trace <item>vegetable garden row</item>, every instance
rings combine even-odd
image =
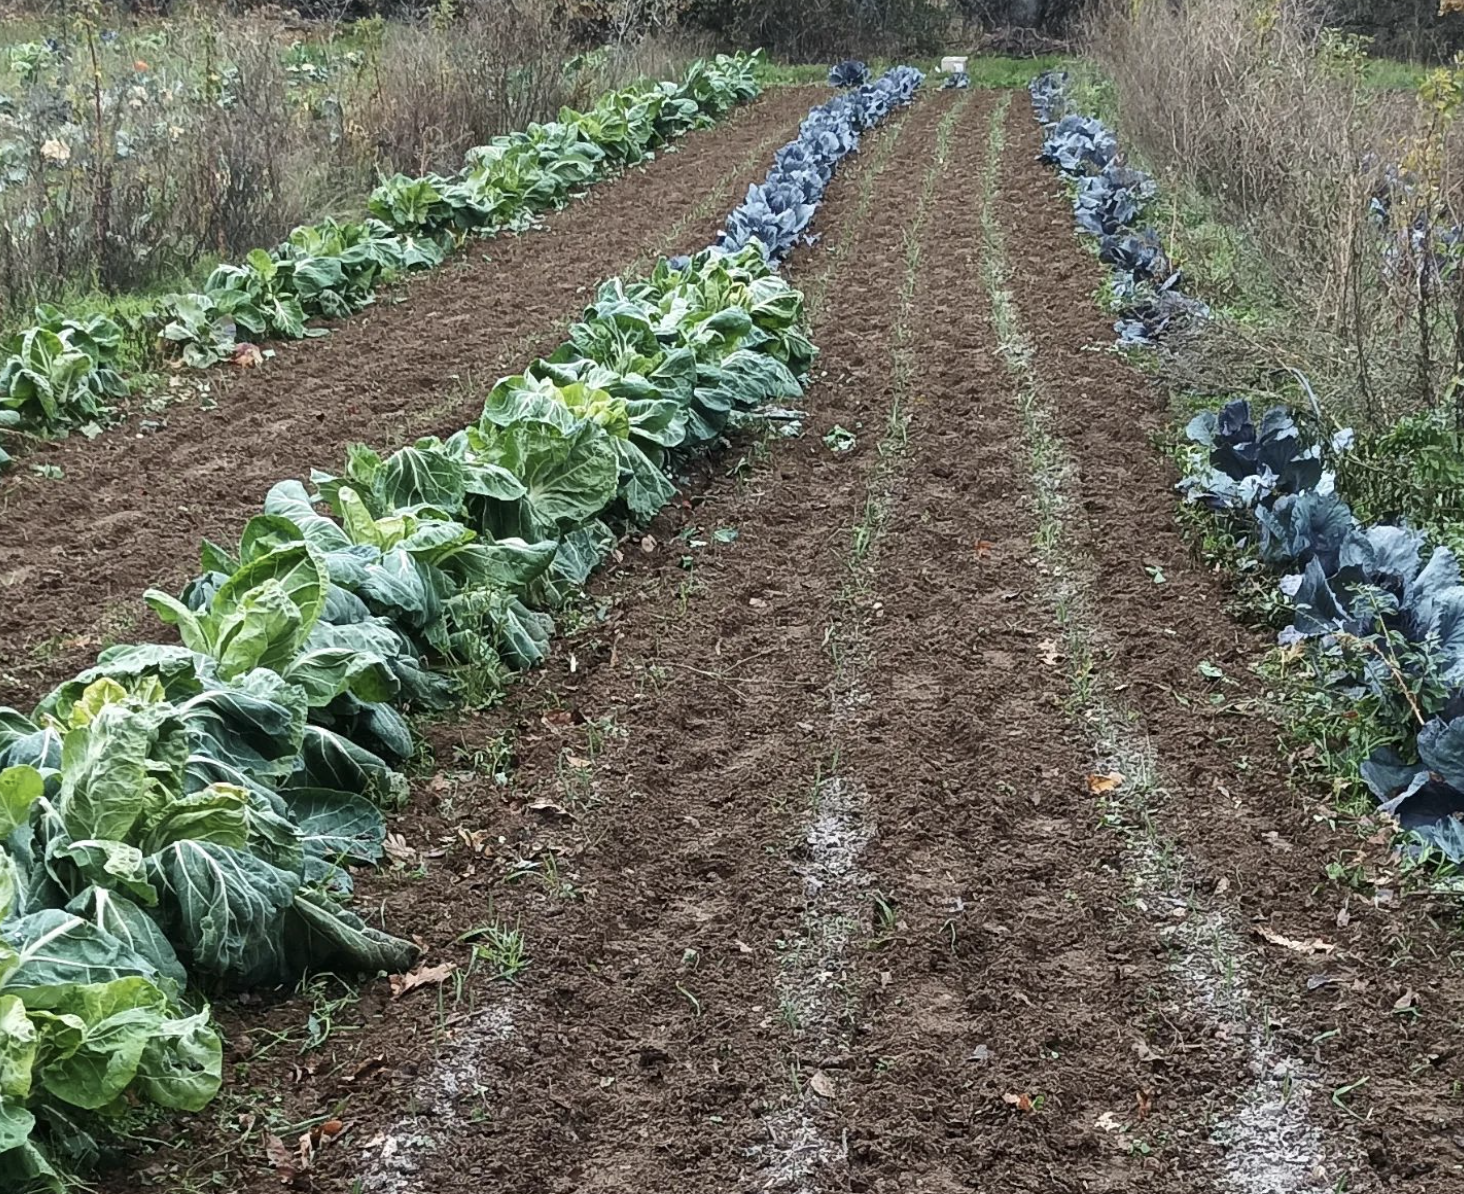
[[[1303,430],[1292,411],[1277,406],[1256,419],[1247,401],[1238,400],[1196,417],[1187,428],[1192,445],[1181,489],[1219,515],[1261,564],[1282,573],[1277,596],[1291,615],[1279,641],[1309,648],[1316,684],[1352,702],[1371,704],[1390,737],[1361,766],[1361,775],[1379,802],[1410,834],[1415,852],[1464,863],[1464,620],[1464,573],[1454,552],[1407,525],[1362,525],[1337,490],[1335,466],[1353,440],[1345,429],[1328,438]],[[1151,177],[1123,165],[1112,132],[1096,119],[1063,112],[1067,102],[1065,76],[1048,73],[1031,85],[1035,112],[1048,131],[1043,157],[1075,182],[1075,218],[1080,229],[1099,237],[1100,258],[1115,267],[1115,293],[1124,309],[1116,329],[1124,345],[1149,344],[1175,321],[1205,317],[1205,306],[1184,295],[1155,231],[1135,226],[1155,189]]]
[[[309,968],[377,974],[410,966],[417,947],[372,928],[349,910],[353,866],[381,858],[387,811],[406,793],[399,767],[415,749],[405,712],[450,707],[464,678],[493,686],[545,657],[557,610],[574,598],[624,530],[644,523],[673,497],[676,470],[766,405],[798,400],[815,353],[801,326],[802,298],[774,269],[804,234],[836,167],[868,130],[911,99],[923,76],[903,66],[815,108],[708,250],[658,265],[645,280],[608,280],[559,350],[492,388],[478,421],[445,439],[425,439],[386,456],[353,446],[342,473],[279,482],[235,548],[204,542],[201,574],[177,596],[150,590],[146,601],[182,643],[116,646],[26,714],[0,708],[0,1183],[5,1189],[55,1188],[97,1157],[108,1121],[138,1101],[187,1110],[205,1106],[222,1084],[221,1044],[203,1000],[207,991],[287,982]],[[369,301],[369,286],[316,285],[357,263],[374,279],[369,244],[418,245],[508,224],[553,204],[594,175],[750,93],[749,57],[694,71],[685,94],[663,89],[509,139],[476,156],[460,180],[392,180],[372,203],[397,223],[325,258],[284,248],[223,275],[195,305],[214,335],[180,338],[207,356],[241,328],[285,335],[328,304]]]
[[[342,224],[330,219],[296,229],[274,250],[256,249],[240,265],[221,265],[212,272],[199,293],[175,295],[162,301],[147,319],[165,346],[189,366],[203,368],[232,357],[252,339],[296,339],[327,334],[309,321],[344,317],[372,303],[377,287],[397,277],[436,266],[462,239],[527,228],[540,213],[561,206],[596,180],[642,162],[685,132],[707,126],[760,93],[757,53],[693,63],[683,79],[608,92],[586,113],[564,108],[558,121],[533,125],[470,151],[458,176],[393,177],[382,182],[370,198],[368,218]],[[37,309],[35,324],[0,341],[0,430],[50,436],[104,421],[110,401],[128,393],[118,368],[124,329],[105,315],[72,319],[53,307]],[[0,448],[0,468],[9,459]]]

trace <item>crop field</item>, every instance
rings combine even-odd
[[[355,207],[151,288],[13,311],[0,349],[0,1192],[427,1194],[713,1191],[1143,1194],[1440,1194],[1463,1189],[1464,598],[1447,482],[1424,513],[1383,502],[1386,462],[1411,451],[1449,478],[1447,350],[1403,369],[1443,410],[1337,422],[1338,391],[1298,350],[1226,387],[1198,380],[1272,332],[1231,290],[1253,231],[1142,138],[1115,24],[1087,58],[977,58],[948,73],[920,54],[790,70],[749,49],[594,77],[602,89],[429,165],[382,158]],[[1423,185],[1402,172],[1374,202],[1369,286],[1406,265],[1426,322],[1460,227],[1412,222]],[[1359,95],[1435,94],[1437,72],[1357,65]],[[354,43],[289,59],[314,87],[356,64]],[[26,47],[27,86],[66,55]]]

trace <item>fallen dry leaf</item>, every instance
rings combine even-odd
[[[1031,1112],[1035,1109],[1031,1097],[1025,1093],[1004,1093],[1003,1101],[1023,1112]]]
[[[1061,658],[1061,652],[1056,642],[1051,640],[1044,640],[1038,644],[1039,649],[1043,663],[1050,667],[1059,665]]]
[[[344,1128],[344,1122],[338,1119],[331,1119],[320,1125],[318,1130],[321,1135],[328,1138],[332,1138],[340,1133]]]
[[[1124,777],[1120,773],[1113,772],[1105,774],[1096,774],[1088,776],[1087,781],[1088,790],[1092,794],[1097,795],[1109,793],[1118,789],[1124,781]]]
[[[654,536],[647,534],[642,539],[640,543],[641,550],[648,554],[653,553],[657,547],[657,542]]]
[[[299,1160],[299,1168],[302,1173],[309,1172],[313,1165],[315,1146],[315,1141],[311,1132],[307,1131],[299,1137],[297,1145],[297,1156]]]
[[[833,1099],[836,1095],[836,1089],[832,1080],[821,1071],[815,1071],[809,1084],[813,1093],[824,1099]]]
[[[230,358],[232,364],[240,368],[250,368],[262,365],[265,359],[263,353],[255,344],[247,342],[237,343]]]
[[[390,976],[391,999],[399,999],[413,990],[423,986],[441,984],[456,968],[456,963],[448,961],[431,967],[421,966],[406,974]]]
[[[407,863],[415,860],[417,851],[407,843],[403,836],[397,833],[389,832],[383,843],[384,852],[395,862]]]
[[[1394,1002],[1393,1009],[1394,1013],[1401,1013],[1416,1009],[1419,1004],[1419,995],[1410,987]]]
[[[343,1081],[347,1083],[361,1081],[374,1075],[386,1066],[384,1054],[376,1056],[363,1060],[352,1072],[344,1077]]]
[[[472,830],[460,825],[457,829],[457,838],[475,854],[482,854],[489,851],[493,840],[493,835],[489,829],[476,829]]]
[[[997,545],[992,541],[983,539],[976,540],[976,554],[978,558],[984,558],[989,556],[992,550]]]
[[[267,1134],[265,1138],[266,1157],[283,1185],[293,1185],[301,1174],[296,1158],[282,1139],[272,1134]]]
[[[1330,954],[1335,950],[1336,946],[1318,937],[1308,942],[1288,937],[1263,924],[1254,925],[1257,934],[1267,941],[1297,953],[1308,954]]]
[[[529,810],[544,813],[560,818],[573,819],[573,814],[562,806],[547,798],[538,798],[526,806]]]

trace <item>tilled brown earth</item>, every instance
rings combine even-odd
[[[1073,241],[1068,205],[1040,166],[1025,101],[1011,104],[994,203],[1038,381],[1054,395],[1074,546],[1092,560],[1103,681],[1137,712],[1167,782],[1153,828],[1194,893],[1144,887],[1133,838],[1108,828],[1089,786],[1096,756],[1062,653],[1063,628],[1038,546],[1042,492],[984,279],[983,196],[994,95],[940,93],[871,136],[834,182],[816,225],[824,238],[788,267],[812,296],[819,360],[801,435],[748,443],[711,462],[683,499],[594,581],[585,620],[498,708],[429,727],[431,749],[381,871],[360,876],[360,906],[429,951],[416,988],[316,979],[274,1007],[221,1003],[234,1073],[220,1102],[109,1188],[312,1189],[332,1193],[844,1191],[1290,1194],[1295,1189],[1451,1191],[1456,1032],[1463,1019],[1448,952],[1455,938],[1403,898],[1345,897],[1321,872],[1356,840],[1329,832],[1287,785],[1271,724],[1212,705],[1202,659],[1223,667],[1243,698],[1261,644],[1226,620],[1218,579],[1193,566],[1175,528],[1170,474],[1149,441],[1165,414],[1134,372],[1107,352],[1108,322],[1090,306],[1101,270]],[[1305,1115],[1322,1136],[1325,1169],[1295,1176],[1307,1140],[1266,1134],[1267,1107],[1249,1103],[1269,1038],[1308,1065]],[[1217,933],[1213,967],[1242,972],[1253,1008],[1218,1016],[1169,931],[1203,908],[1243,930],[1238,957]],[[1243,933],[1256,920],[1306,953]],[[1234,1141],[1255,1153],[1237,1169]]]
[[[1163,398],[1113,354],[1092,349],[1113,342],[1109,321],[1091,303],[1104,269],[1072,237],[1070,214],[1055,177],[1035,161],[1041,138],[1025,104],[1012,106],[1002,216],[1009,230],[1019,307],[1038,347],[1039,371],[1056,398],[1060,432],[1076,467],[1086,552],[1097,565],[1107,663],[1143,720],[1169,784],[1161,827],[1191,860],[1200,887],[1250,933],[1244,961],[1259,974],[1275,1038],[1319,1066],[1324,1086],[1310,1109],[1344,1175],[1335,1189],[1438,1191],[1464,1186],[1464,1058],[1456,1047],[1464,1012],[1455,907],[1401,892],[1378,839],[1368,846],[1350,828],[1333,829],[1324,794],[1292,788],[1276,727],[1254,703],[1265,687],[1250,670],[1269,645],[1222,613],[1227,600],[1223,579],[1196,562],[1175,525],[1175,472],[1151,445],[1170,425]],[[1329,863],[1367,874],[1355,892],[1327,877]],[[1202,674],[1201,663],[1224,671],[1223,681]]]
[[[234,541],[273,483],[308,476],[311,468],[337,468],[350,441],[394,448],[424,435],[454,432],[478,414],[486,387],[560,344],[566,321],[576,318],[602,280],[669,254],[707,245],[748,185],[764,177],[774,149],[787,141],[825,88],[774,90],[711,130],[691,133],[651,164],[594,187],[532,232],[471,244],[455,258],[338,325],[323,339],[275,346],[279,354],[262,368],[234,374],[215,369],[207,409],[195,396],[155,414],[143,413],[91,442],[78,435],[44,449],[35,459],[65,473],[55,481],[22,469],[4,480],[0,511],[0,704],[29,705],[52,683],[89,665],[102,645],[160,633],[139,598],[148,586],[174,591],[196,571],[199,540]]]
[[[853,1108],[835,1108],[850,1125],[849,1189],[883,1191],[1186,1191],[1209,1189],[1206,1142],[1191,1131],[1197,1106],[1234,1077],[1201,1046],[1181,1074],[1155,1063],[1185,1024],[1162,1025],[1149,1046],[1149,1002],[1168,982],[1151,936],[1128,915],[1120,845],[1094,831],[1087,750],[1062,710],[1064,676],[1053,657],[1056,633],[1043,577],[1034,566],[1027,456],[982,284],[982,183],[990,105],[954,143],[952,178],[932,211],[931,248],[915,292],[910,437],[889,480],[889,516],[864,594],[848,613],[863,624],[848,710],[838,726],[840,773],[861,790],[872,843],[863,862],[872,884],[895,910],[896,925],[863,965],[863,1007],[849,1062]]]

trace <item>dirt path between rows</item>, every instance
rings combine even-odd
[[[650,551],[635,547],[593,584],[605,617],[559,646],[552,664],[515,687],[503,709],[431,729],[436,772],[415,785],[413,805],[397,825],[406,861],[364,881],[391,923],[431,944],[431,958],[478,971],[460,993],[451,983],[393,1004],[379,986],[357,994],[331,984],[321,998],[342,998],[345,1030],[296,1057],[310,993],[269,1011],[219,1007],[244,1070],[222,1100],[224,1124],[261,1103],[279,1110],[224,1134],[198,1123],[185,1140],[203,1163],[164,1161],[167,1180],[199,1180],[223,1164],[233,1188],[278,1189],[265,1163],[263,1131],[306,1122],[340,1105],[351,1129],[323,1156],[317,1189],[402,1191],[544,1191],[762,1188],[763,1117],[789,1097],[775,987],[783,945],[796,934],[803,882],[787,863],[818,768],[817,725],[826,718],[829,671],[818,614],[839,586],[837,521],[862,486],[862,464],[834,457],[813,436],[709,464],[704,489],[651,527]],[[820,422],[874,415],[896,295],[862,285],[869,266],[899,271],[901,241],[869,213],[903,211],[927,162],[944,104],[928,103],[872,136],[836,179],[817,221],[827,238],[789,267],[794,281],[828,295],[822,325],[845,325],[867,355],[839,365],[840,386],[819,385]],[[504,987],[459,938],[489,924],[520,928],[531,963],[516,985]],[[791,575],[779,562],[788,552],[809,565]],[[494,778],[512,760],[506,787]]]
[[[476,416],[487,387],[560,343],[564,328],[608,276],[649,265],[657,256],[707,245],[748,185],[764,176],[775,149],[791,138],[811,105],[827,97],[827,88],[773,90],[714,129],[690,134],[652,164],[597,186],[528,234],[471,244],[466,251],[334,328],[327,338],[277,346],[278,356],[261,369],[241,374],[215,370],[207,410],[195,397],[154,414],[144,414],[90,442],[80,435],[48,447],[34,458],[64,470],[60,481],[19,470],[0,493],[0,703],[27,707],[52,684],[90,664],[101,646],[161,633],[138,598],[148,586],[175,590],[196,571],[200,539],[233,542],[272,484],[339,465],[345,444],[356,440],[392,449],[423,435],[452,432]]]
[[[1090,303],[1102,272],[1077,244],[1057,181],[1034,161],[1038,141],[1025,104],[980,92],[928,96],[867,141],[830,188],[817,245],[798,251],[788,273],[808,294],[819,359],[800,436],[755,441],[708,463],[699,483],[593,583],[583,622],[495,709],[428,727],[432,752],[394,829],[391,866],[359,877],[359,906],[428,948],[426,981],[406,993],[317,977],[278,1004],[220,1003],[234,1079],[208,1115],[165,1125],[174,1145],[110,1188],[279,1190],[279,1153],[322,1122],[343,1125],[294,1185],[326,1194],[644,1194],[649,1191],[923,1194],[1278,1194],[1453,1190],[1461,1074],[1453,1040],[1464,1021],[1450,929],[1430,922],[1426,902],[1329,884],[1327,861],[1358,846],[1291,790],[1246,666],[1265,646],[1226,619],[1219,579],[1194,565],[1176,530],[1170,473],[1151,441],[1167,417]]]
[[[1438,1191],[1464,1183],[1464,1060],[1456,1044],[1464,1016],[1456,906],[1401,892],[1386,855],[1386,831],[1370,845],[1333,821],[1323,793],[1292,789],[1276,726],[1265,712],[1265,684],[1250,670],[1270,645],[1226,616],[1224,579],[1197,564],[1176,526],[1173,470],[1152,445],[1171,425],[1164,401],[1120,357],[1096,349],[1113,341],[1109,321],[1092,304],[1103,270],[1072,236],[1070,215],[1056,179],[1035,161],[1041,138],[1025,104],[1017,104],[1009,124],[1011,151],[1002,180],[1019,310],[1038,347],[1038,372],[1056,396],[1057,430],[1067,446],[1082,514],[1077,533],[1102,595],[1101,641],[1108,668],[1139,718],[1166,779],[1156,811],[1160,832],[1185,860],[1195,905],[1230,923],[1269,1038],[1312,1067],[1316,1091],[1309,1104],[1330,1168],[1318,1189]]]

